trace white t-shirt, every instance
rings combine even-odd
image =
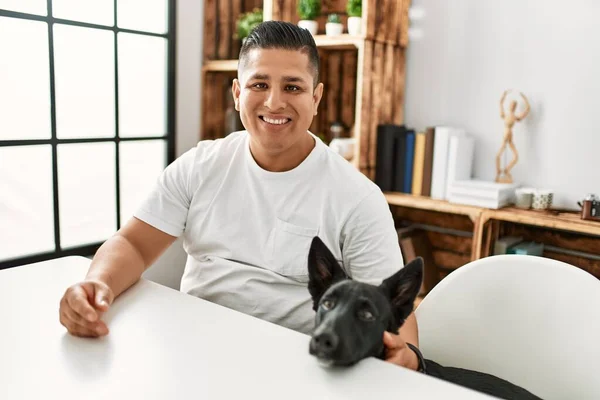
[[[256,163],[249,149],[249,136],[246,131],[234,132],[223,139],[202,141],[167,167],[147,200],[136,213],[136,217],[173,236],[185,235],[183,243],[188,256],[180,288],[184,292],[301,332],[311,333],[314,323],[314,313],[308,288],[307,259],[312,238],[318,235],[342,265],[348,275],[356,280],[377,284],[404,266],[391,212],[380,189],[348,162],[315,137],[315,147],[306,159],[294,169],[286,172],[268,172]]]

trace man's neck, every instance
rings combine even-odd
[[[279,152],[275,154],[270,153],[253,144],[252,137],[250,140],[250,150],[253,157],[258,165],[265,170],[272,172],[283,172],[291,170],[295,168],[302,163],[315,147],[316,143],[314,138],[308,133],[295,145],[283,152]]]

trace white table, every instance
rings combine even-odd
[[[110,335],[100,339],[77,338],[67,333],[59,322],[59,301],[66,288],[84,277],[90,261],[82,257],[67,257],[59,259],[0,271],[0,399],[214,399],[412,399],[484,399],[490,397],[375,359],[366,359],[350,369],[329,369],[321,367],[307,351],[310,337],[144,280],[139,282],[119,297],[104,318],[110,328]]]

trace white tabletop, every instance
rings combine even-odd
[[[237,399],[355,399],[384,398],[415,399],[482,399],[490,397],[375,359],[367,359],[350,368],[330,369],[321,367],[307,351],[310,337],[182,293],[143,279],[118,298],[104,318],[111,333],[102,339],[87,339],[71,336],[59,322],[59,300],[67,287],[83,278],[89,265],[89,260],[82,257],[68,257],[0,271],[0,399]]]

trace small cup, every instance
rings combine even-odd
[[[515,206],[519,208],[525,209],[529,209],[532,205],[533,199],[534,189],[528,188],[517,188],[515,191]]]
[[[543,210],[548,209],[552,206],[553,196],[553,192],[549,190],[536,190],[533,195],[532,208],[538,210]]]
[[[350,161],[354,156],[356,144],[356,138],[335,138],[330,142],[329,147],[334,151],[338,153],[347,160]]]

